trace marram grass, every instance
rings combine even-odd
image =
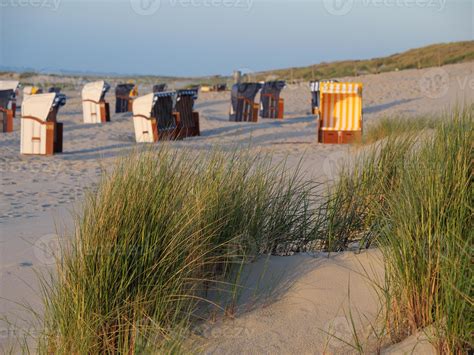
[[[472,258],[473,240],[473,203],[474,197],[472,184],[474,127],[472,107],[467,106],[463,109],[456,109],[433,126],[431,121],[412,122],[406,121],[388,129],[384,121],[374,132],[392,131],[391,135],[382,133],[383,140],[366,149],[353,168],[344,172],[333,189],[324,212],[331,217],[324,230],[329,250],[344,250],[350,241],[359,240],[365,246],[376,244],[381,248],[384,256],[386,278],[381,295],[385,302],[387,330],[393,341],[399,341],[411,334],[429,329],[434,337],[432,341],[440,353],[463,353],[473,349],[474,313]]]
[[[115,353],[172,352],[180,351],[181,338],[192,321],[199,302],[204,300],[209,283],[221,280],[232,273],[233,266],[260,253],[270,253],[279,244],[310,239],[312,214],[308,211],[313,187],[299,179],[297,171],[290,174],[283,166],[273,167],[261,157],[253,158],[244,153],[214,153],[208,157],[190,152],[174,153],[165,147],[156,151],[137,153],[123,159],[110,171],[104,174],[96,190],[87,195],[82,212],[77,220],[75,237],[57,267],[56,275],[43,283],[45,309],[44,316],[44,332],[40,338],[40,353]]]

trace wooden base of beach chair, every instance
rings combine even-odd
[[[282,98],[280,98],[278,104],[278,112],[277,119],[283,119],[284,117],[284,99]]]
[[[195,111],[192,112],[193,123],[194,123],[193,127],[183,127],[182,123],[181,122],[180,116],[178,112],[176,112],[177,116],[175,116],[176,121],[177,123],[177,127],[175,139],[182,139],[192,137],[200,136],[200,135],[199,112]]]
[[[13,111],[11,110],[4,110],[3,113],[4,119],[2,123],[2,132],[5,133],[9,133],[13,132]]]
[[[101,121],[102,123],[109,122],[110,122],[110,106],[108,102],[100,102],[100,115]]]
[[[257,103],[255,103],[254,102],[253,107],[250,107],[246,114],[244,110],[243,121],[250,122],[258,122],[258,116],[260,105]]]
[[[54,140],[54,153],[62,153],[63,151],[63,123],[57,122],[55,122],[55,128],[54,126],[55,131]]]
[[[324,130],[319,130],[318,137],[318,142],[325,144],[348,144],[356,142],[361,140],[362,136],[362,131],[346,131]]]

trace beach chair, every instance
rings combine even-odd
[[[13,132],[13,112],[10,108],[10,104],[12,95],[13,95],[14,91],[10,89],[11,90],[0,90],[0,126],[1,132],[6,133]]]
[[[48,93],[59,93],[57,94],[61,93],[61,88],[59,87],[51,87],[48,89]]]
[[[25,86],[23,89],[23,99],[25,99],[32,95],[40,94],[44,92],[43,91],[41,88],[34,86]]]
[[[13,92],[10,99],[5,108],[6,110],[10,110],[12,114],[12,117],[15,118],[16,116],[17,100],[16,102],[19,85],[19,81],[13,80],[2,80],[4,81],[0,81],[0,91],[7,90],[12,90]]]
[[[133,101],[138,95],[138,87],[134,84],[119,84],[116,88],[116,113],[131,112],[132,110]]]
[[[158,84],[153,86],[153,93],[162,92],[164,92],[166,89],[167,88],[167,84]]]
[[[259,104],[255,102],[255,97],[262,87],[262,83],[241,83],[239,84],[234,84],[232,88],[231,95],[231,106],[229,118],[230,121],[243,122],[257,122],[258,118]]]
[[[310,88],[312,96],[312,100],[311,101],[312,105],[312,109],[311,111],[313,115],[317,115],[319,111],[320,103],[320,82],[318,81],[311,81],[310,84]]]
[[[177,134],[176,138],[185,138],[189,137],[200,136],[199,113],[193,110],[194,104],[197,94],[196,90],[178,90],[177,95],[175,109],[177,120]]]
[[[338,82],[320,82],[320,100],[319,119],[318,140],[320,143],[333,144],[341,144],[350,143],[361,139],[362,135],[362,83]]]
[[[105,101],[105,97],[110,88],[110,85],[104,81],[97,81],[85,85],[82,91],[82,97],[83,113],[84,123],[101,123],[110,122],[110,108],[109,103]]]
[[[227,84],[223,83],[225,84],[217,84],[212,87],[212,91],[218,92],[222,92],[227,90]]]
[[[261,118],[283,119],[284,115],[284,99],[280,97],[281,92],[286,85],[285,81],[272,81],[264,83],[261,93]]]
[[[50,93],[33,95],[23,100],[21,111],[21,154],[42,155],[51,155],[62,152],[63,138],[63,124],[57,121],[57,114],[60,107],[66,104],[66,96],[62,94]]]
[[[177,134],[177,122],[179,119],[178,114],[174,112],[174,108],[176,100],[176,92],[159,92],[142,96],[134,100],[133,105],[133,117],[136,140],[139,143],[153,143],[163,139],[175,139]]]

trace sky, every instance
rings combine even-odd
[[[0,0],[0,67],[27,68],[46,72],[63,70],[106,73],[180,76],[229,75],[235,68],[248,72],[315,64],[325,61],[379,57],[430,44],[473,39],[474,0],[466,0],[94,0]]]

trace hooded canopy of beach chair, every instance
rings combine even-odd
[[[14,92],[14,90],[10,89],[0,89],[0,110],[4,110],[8,109],[9,102],[11,101],[11,98]]]
[[[358,131],[362,129],[362,84],[346,82],[345,83],[331,82],[320,82],[321,102],[321,130],[348,131]]]
[[[121,97],[128,98],[133,96],[132,94],[132,90],[133,92],[135,88],[135,84],[132,84],[128,83],[126,84],[121,84],[117,85],[116,90],[116,95],[117,97]]]
[[[53,107],[57,94],[53,93],[49,93],[45,94],[41,94],[35,95],[30,96],[24,100],[22,105],[21,110],[22,117],[33,117],[42,121],[46,121],[48,117],[49,113]]]
[[[0,83],[0,90],[13,90],[14,93],[17,89],[19,85],[19,81],[11,80],[1,80]]]
[[[262,88],[261,95],[261,116],[265,118],[277,118],[279,115],[278,109],[279,109],[278,105],[280,97],[281,92],[286,86],[286,81],[270,81],[264,83]]]
[[[21,110],[22,114],[21,123],[21,154],[48,154],[48,150],[47,146],[48,142],[52,144],[56,138],[48,139],[48,129],[56,125],[56,117],[55,113],[58,108],[66,103],[66,96],[62,94],[51,93],[32,95],[24,99]],[[51,121],[48,126],[44,123]]]
[[[110,85],[104,81],[96,81],[98,82],[94,82],[86,84],[83,88],[82,93],[82,99],[85,100],[89,100],[93,101],[97,103],[101,101],[105,98],[106,93],[110,90]]]
[[[167,88],[167,84],[158,84],[153,86],[153,93],[162,92],[164,92],[166,89]]]
[[[58,95],[61,91],[61,88],[59,87],[51,87],[48,89],[48,93],[58,93]]]

